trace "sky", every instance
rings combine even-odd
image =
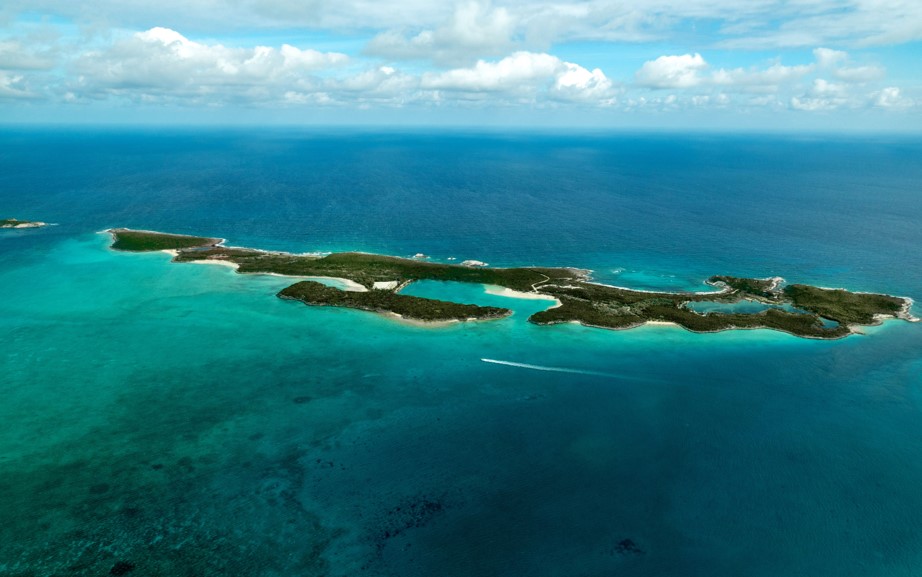
[[[330,125],[585,128],[811,131],[922,131],[922,0],[493,0],[135,0],[4,0],[0,5],[0,124]]]

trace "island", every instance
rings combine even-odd
[[[132,252],[168,251],[176,262],[199,262],[225,264],[243,273],[307,277],[277,293],[280,298],[300,301],[308,305],[340,307],[378,312],[418,322],[445,322],[498,319],[512,314],[508,309],[442,301],[400,294],[401,289],[418,280],[450,281],[499,286],[510,296],[547,299],[555,305],[532,315],[527,321],[540,325],[571,323],[609,329],[628,329],[648,323],[671,323],[694,332],[714,332],[733,329],[772,329],[807,338],[838,339],[860,331],[858,327],[879,324],[888,317],[917,322],[910,312],[913,302],[910,298],[788,283],[779,277],[761,279],[714,275],[706,281],[714,290],[702,292],[662,292],[631,289],[592,282],[590,271],[572,268],[527,267],[492,268],[477,260],[455,265],[424,260],[355,252],[326,254],[295,254],[225,246],[224,239],[112,228],[113,249]],[[335,278],[345,283],[343,289],[328,286],[314,279]],[[756,312],[743,312],[732,309],[741,302],[761,308]],[[695,311],[700,303],[727,310]]]
[[[36,221],[26,221],[13,218],[0,220],[0,229],[13,229],[36,228],[47,226],[47,223]]]

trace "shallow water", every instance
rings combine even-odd
[[[11,216],[59,222],[57,227],[0,234],[0,575],[105,575],[120,561],[139,575],[826,575],[915,576],[922,565],[922,325],[893,321],[838,342],[813,341],[764,330],[697,335],[668,325],[610,332],[571,325],[538,327],[525,320],[550,302],[497,296],[474,284],[415,282],[405,292],[512,308],[516,314],[501,320],[427,328],[357,311],[310,307],[273,296],[290,282],[280,277],[238,274],[226,267],[170,263],[168,255],[112,253],[102,227],[121,225],[228,237],[232,244],[295,251],[345,249],[477,259],[496,264],[570,265],[591,268],[599,279],[639,288],[698,290],[711,274],[742,274],[920,297],[922,279],[906,260],[922,243],[918,197],[920,142],[848,142],[680,137],[557,138],[379,135],[363,138],[290,134],[73,134],[8,132],[0,136],[0,207]]]

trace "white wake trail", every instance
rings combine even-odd
[[[540,371],[565,373],[586,375],[620,379],[627,378],[621,376],[597,371],[578,369],[559,367],[553,367],[493,359],[481,358],[481,361],[488,363]]]

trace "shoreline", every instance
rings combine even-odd
[[[136,229],[118,228],[109,228],[98,232],[95,234],[108,234],[113,242],[108,248],[113,251],[128,253],[140,252],[135,250],[125,250],[114,247],[115,242],[118,240],[116,236],[118,232],[130,232],[159,235],[170,237],[187,237],[191,235],[187,235],[172,233],[165,233],[158,231]],[[203,244],[200,247],[224,247],[226,239],[218,237],[199,237],[211,242]],[[178,255],[178,250],[172,249],[160,249],[159,252],[175,251]]]
[[[489,285],[485,284],[486,289],[485,292],[490,295],[527,300],[536,300],[553,301],[554,305],[549,308],[557,308],[563,305],[561,300],[551,295],[535,292],[516,291],[516,290],[496,285]]]
[[[39,228],[49,226],[49,223],[38,221],[25,221],[14,218],[8,219],[0,219],[0,230],[17,230]]]
[[[306,280],[320,279],[336,281],[350,288],[341,289],[350,292],[369,292],[368,288],[353,280],[339,277],[321,276],[314,276],[296,277],[274,273],[262,273],[277,276],[282,276],[288,278],[302,278]]]
[[[200,260],[186,261],[190,264],[197,264],[216,265],[234,269],[234,270],[239,272],[239,264],[223,260],[215,259],[202,259]]]
[[[489,318],[483,318],[469,317],[465,319],[453,319],[437,321],[427,321],[404,316],[390,311],[363,311],[366,312],[372,312],[400,323],[423,328],[441,328],[469,323],[488,322],[497,321],[511,317],[514,313],[513,311],[501,316]],[[348,309],[351,310],[361,310],[359,309]],[[338,307],[341,308],[349,308],[347,307]]]
[[[714,291],[676,291],[637,289],[626,287],[585,280],[583,283],[592,285],[639,293],[650,294],[688,295],[699,295],[708,296],[725,294],[732,291],[731,287],[725,285],[718,290]]]
[[[767,330],[786,334],[796,338],[820,341],[835,341],[844,339],[853,334],[864,336],[865,334],[852,325],[847,325],[850,331],[840,336],[828,337],[801,335],[779,328],[764,326],[745,327],[731,326],[715,330],[701,331],[693,330],[672,321],[649,320],[637,324],[621,327],[610,327],[586,323],[576,320],[548,323],[532,323],[541,326],[549,326],[563,324],[570,324],[590,328],[614,331],[626,331],[649,326],[674,327],[696,335],[715,334],[731,331],[746,331]],[[881,326],[884,322],[878,322],[871,325],[860,325],[863,326]],[[887,317],[883,320],[895,318]]]
[[[317,252],[295,253],[224,246],[226,239],[114,228],[105,230],[113,237],[113,245],[120,243],[129,252],[149,252],[164,247],[174,262],[217,265],[232,268],[239,274],[241,266],[249,269],[241,274],[258,274],[305,280],[285,289],[306,304],[347,308],[379,313],[404,323],[432,327],[476,320],[493,320],[513,314],[504,306],[482,317],[464,318],[478,307],[448,300],[440,310],[436,298],[396,301],[392,297],[417,280],[441,280],[483,285],[486,294],[507,298],[550,301],[549,307],[529,317],[537,325],[573,323],[592,328],[626,330],[642,326],[676,326],[698,334],[740,330],[768,329],[814,340],[834,340],[862,332],[856,327],[880,325],[889,318],[920,322],[911,312],[914,301],[909,297],[806,285],[792,285],[791,290],[780,290],[786,280],[780,276],[752,279],[717,275],[703,282],[716,290],[684,291],[636,289],[592,281],[591,270],[568,267],[554,268],[532,267],[497,268],[486,274],[453,271],[461,265],[440,265],[422,269],[411,259],[366,253],[336,253],[335,258],[322,258]],[[753,319],[758,313],[747,314],[745,319],[719,315],[712,320],[697,322],[667,311],[688,306],[689,300],[723,302],[732,297],[770,304],[806,301],[820,303],[795,318],[773,316],[770,321]],[[835,329],[802,320],[804,315],[832,319],[840,324]],[[371,291],[393,295],[337,296],[337,292],[367,293]],[[615,307],[637,307],[638,312],[626,318]],[[669,309],[646,311],[645,305]],[[572,296],[568,289],[583,289]],[[324,292],[320,284],[336,290]],[[420,317],[407,317],[396,311]],[[569,308],[571,296],[576,304]],[[860,299],[853,295],[870,295]]]
[[[346,278],[322,276],[301,276],[287,275],[269,272],[240,272],[240,265],[233,262],[221,259],[198,259],[176,264],[193,264],[216,265],[230,268],[239,274],[244,275],[261,275],[297,279],[311,280],[318,279],[335,281],[343,285],[342,290],[353,292],[368,292],[367,288],[356,282]],[[174,259],[178,256],[179,251],[175,249],[166,249],[158,251],[169,255]]]
[[[277,295],[282,300],[296,302],[310,307],[338,309],[374,314],[386,319],[406,325],[422,328],[440,328],[467,323],[486,322],[501,320],[513,316],[514,312],[510,311],[505,315],[489,318],[482,318],[470,317],[463,319],[449,319],[445,320],[429,321],[407,317],[393,311],[369,309],[352,307],[322,304],[312,304],[291,296]]]
[[[711,284],[706,279],[704,283],[720,289],[715,291],[677,291],[641,289],[603,283],[589,280],[593,270],[567,266],[556,267],[558,268],[585,275],[583,282],[592,285],[639,293],[652,294],[715,296],[732,292],[733,289],[724,283]],[[322,258],[331,254],[339,254],[320,251],[310,251],[302,253],[295,253],[283,251],[271,251],[239,246],[226,245],[227,239],[215,237],[202,237],[217,241],[211,246],[250,251],[263,254]],[[908,313],[914,304],[913,298],[887,293],[877,293],[866,291],[854,291],[841,287],[828,287],[817,285],[808,285],[818,289],[843,291],[855,294],[881,295],[903,300],[906,317],[902,316],[895,317],[918,323],[921,319]],[[141,229],[111,228],[97,232],[100,234],[112,234],[117,231],[129,231],[171,236],[188,236],[180,234]],[[515,298],[542,298],[544,297],[530,297],[531,294],[542,295],[551,298],[555,297],[536,291],[532,293],[507,289],[510,294],[500,295]],[[776,290],[780,284],[786,282],[785,277],[774,276],[753,279],[757,280],[772,281],[769,291]],[[375,256],[389,256],[371,252],[354,250],[342,252]],[[274,273],[240,273],[244,274],[271,274],[291,278],[312,278]],[[493,270],[501,270],[511,268],[540,268],[533,265],[524,266],[518,267],[500,267]],[[397,292],[414,281],[408,281],[396,289]],[[336,277],[311,277],[315,278],[327,278],[339,280],[349,280]],[[202,261],[188,261],[191,262],[209,262],[217,259],[202,259]],[[110,246],[109,249],[121,252],[132,252],[115,249]],[[391,257],[403,260],[414,260],[401,257]],[[529,296],[513,296],[512,293]],[[481,283],[485,286],[498,286]]]

